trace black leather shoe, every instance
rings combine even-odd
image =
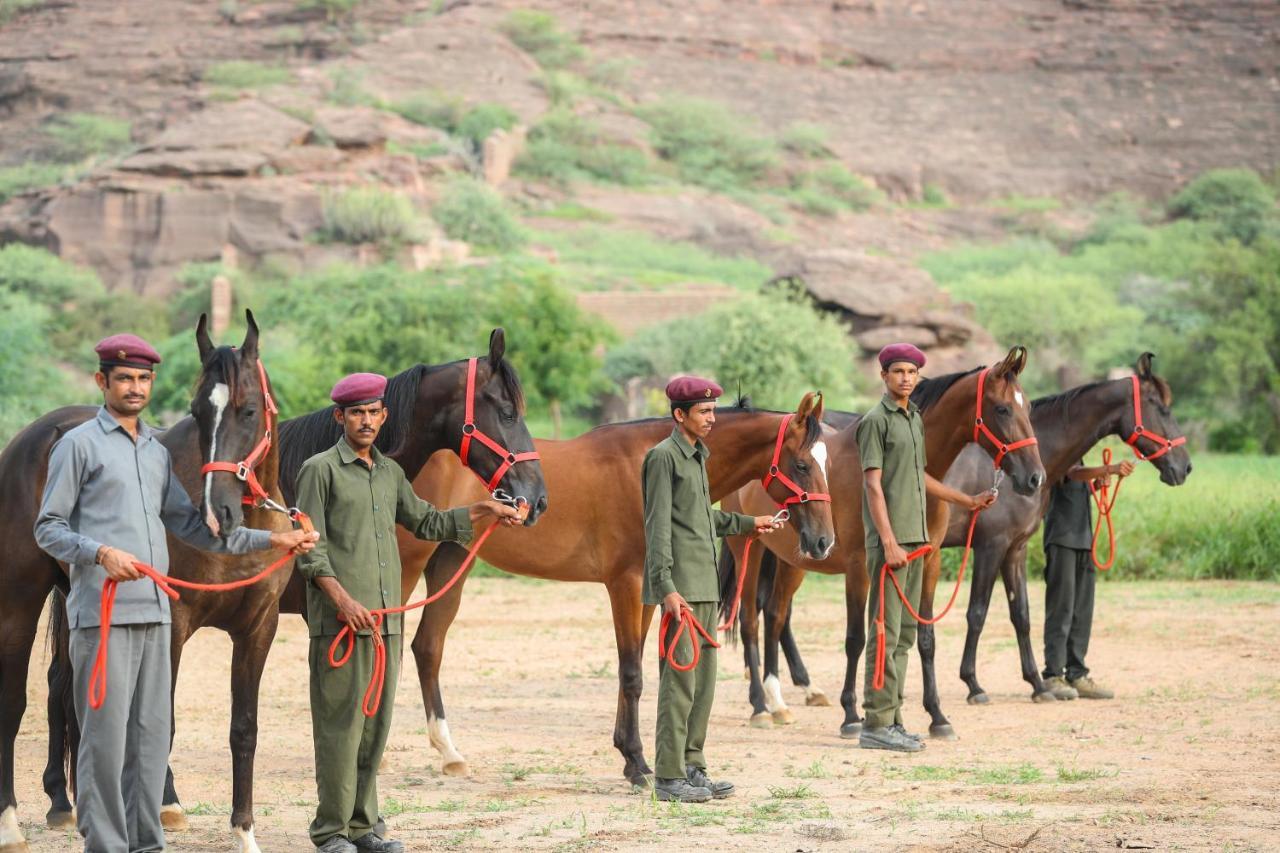
[[[656,778],[654,787],[656,798],[661,801],[673,801],[685,803],[703,803],[712,799],[712,793],[708,788],[692,786],[685,778],[669,779]]]
[[[692,786],[709,789],[714,799],[723,799],[732,795],[735,790],[734,784],[727,781],[711,781],[704,769],[686,765],[686,778]]]
[[[394,840],[385,840],[375,832],[371,832],[354,840],[354,849],[363,853],[404,853],[405,849],[402,842]]]

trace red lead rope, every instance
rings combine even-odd
[[[238,580],[220,583],[199,583],[165,575],[150,565],[140,562],[132,563],[135,568],[157,585],[160,590],[172,600],[179,600],[179,594],[174,587],[207,592],[225,592],[253,585],[263,580],[289,563],[295,556],[294,551],[288,551],[256,575]],[[106,698],[108,649],[113,609],[119,582],[109,578],[104,581],[100,602],[100,638],[97,652],[91,673],[88,695],[89,706],[94,710],[100,709]],[[295,511],[290,515],[307,531],[314,530],[310,518],[300,511]]]
[[[1098,516],[1093,533],[1090,552],[1092,561],[1098,570],[1107,571],[1113,566],[1116,556],[1116,541],[1112,513],[1123,479],[1118,480],[1108,500],[1109,484],[1108,476],[1101,487],[1096,489],[1092,480],[1087,483],[1089,491],[1097,505]],[[1105,563],[1099,561],[1098,548],[1101,528],[1105,520],[1109,540],[1108,557]],[[1104,447],[1102,457],[1104,466],[1110,465],[1112,456],[1112,450]]]
[[[665,659],[670,666],[677,671],[686,672],[695,668],[700,660],[701,637],[714,648],[720,648],[720,644],[713,638],[688,608],[682,608],[679,623],[668,647],[665,640],[672,616],[664,611],[660,624],[659,645],[659,659]],[[692,660],[685,665],[676,661],[676,650],[681,636],[688,632],[692,648]]]

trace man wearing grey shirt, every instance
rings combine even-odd
[[[149,400],[158,352],[133,335],[114,335],[97,344],[101,370],[94,375],[105,400],[96,417],[69,431],[52,447],[42,505],[33,531],[40,548],[70,567],[70,592],[67,603],[77,719],[82,732],[77,759],[77,814],[86,853],[140,853],[165,849],[160,810],[170,742],[170,614],[168,598],[150,581],[127,583],[144,577],[132,564],[145,561],[163,574],[169,573],[165,528],[195,548],[236,554],[273,547],[303,550],[311,549],[316,535],[300,531],[276,532],[239,528],[222,541],[208,529],[172,469],[169,452],[139,416]],[[107,577],[119,582],[111,622],[107,696],[100,710],[88,709],[87,691],[100,633],[100,596]]]

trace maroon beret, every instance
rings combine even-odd
[[[671,380],[666,387],[665,392],[670,401],[674,403],[692,403],[713,401],[723,395],[723,389],[716,382],[707,379],[691,376],[680,376]]]
[[[895,362],[908,362],[913,364],[918,368],[923,368],[926,363],[926,357],[920,349],[909,343],[901,342],[888,345],[880,350],[878,359],[882,369],[886,369]]]
[[[161,357],[153,347],[141,338],[131,334],[116,334],[103,339],[95,347],[95,352],[98,356],[100,365],[104,367],[119,366],[131,367],[151,370],[161,362]]]
[[[340,406],[360,405],[381,399],[384,395],[388,380],[384,376],[373,373],[355,373],[347,376],[337,382],[331,392],[331,400]]]

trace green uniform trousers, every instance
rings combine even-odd
[[[867,637],[864,694],[865,727],[878,728],[902,723],[902,710],[908,655],[917,637],[917,622],[906,610],[891,580],[885,577],[885,662],[884,685],[880,690],[873,689],[877,643],[876,620],[879,611],[881,568],[886,560],[882,545],[866,548],[867,567],[871,583],[867,612]],[[894,572],[912,607],[918,611],[923,578],[923,558],[917,558]],[[904,551],[910,552],[924,543],[901,544]]]
[[[372,718],[363,716],[362,701],[373,670],[374,646],[371,636],[357,636],[351,658],[340,668],[332,668],[327,657],[333,637],[311,637],[309,653],[310,693],[318,800],[317,814],[309,829],[312,842],[318,847],[337,834],[354,840],[380,827],[376,778],[390,728],[402,646],[402,634],[383,635],[386,646],[386,676],[379,712]]]
[[[701,644],[699,665],[690,671],[680,672],[661,660],[657,708],[655,758],[655,774],[662,779],[686,778],[685,765],[706,769],[707,765],[703,752],[709,718],[713,704],[717,677],[717,650],[696,633],[695,639]],[[694,615],[713,637],[718,616],[718,602],[689,602]],[[683,665],[692,659],[693,650],[690,632],[685,632],[676,646],[675,659]],[[668,645],[677,631],[679,623],[674,622],[669,625],[665,640]]]

